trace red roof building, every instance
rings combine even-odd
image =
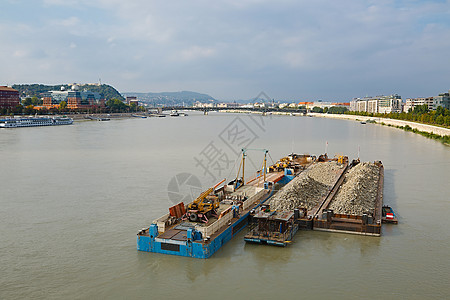
[[[20,104],[20,102],[19,91],[16,90],[10,87],[4,86],[0,86],[0,108],[13,108]]]

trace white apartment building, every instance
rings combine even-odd
[[[403,112],[407,112],[411,111],[415,108],[414,107],[422,105],[427,105],[429,110],[433,109],[433,105],[434,99],[433,97],[426,97],[422,98],[410,98],[406,99],[406,101]]]
[[[373,113],[381,113],[402,112],[402,101],[401,96],[396,94],[392,94],[394,95],[384,96],[371,97],[357,98],[353,99],[350,103],[350,110],[355,111]]]

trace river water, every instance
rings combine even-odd
[[[220,298],[248,299],[289,298],[358,299],[362,298],[411,299],[442,299],[450,297],[450,217],[449,185],[450,181],[450,148],[422,136],[392,128],[343,120],[282,116],[258,116],[212,113],[208,116],[191,112],[187,117],[175,117],[140,119],[136,118],[103,122],[87,121],[68,126],[7,129],[0,130],[0,299],[83,299],[102,298],[113,299]],[[327,141],[329,155],[344,154],[356,159],[359,150],[362,161],[382,160],[385,167],[384,202],[391,205],[399,216],[399,225],[383,225],[382,237],[373,237],[299,230],[292,245],[286,248],[245,244],[243,231],[208,260],[163,255],[136,251],[136,232],[166,212],[177,199],[168,197],[168,190],[179,196],[197,193],[192,184],[169,185],[174,176],[184,173],[200,180],[204,189],[225,177],[232,179],[240,147],[268,148],[273,161],[292,152],[316,154],[324,153]],[[263,152],[249,151],[248,168],[256,168],[261,162]]]

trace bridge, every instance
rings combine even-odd
[[[149,111],[156,110],[160,112],[164,111],[179,110],[204,111],[202,112],[206,113],[212,111],[237,111],[260,112],[264,114],[270,112],[275,112],[298,113],[306,114],[308,109],[304,108],[295,109],[293,108],[257,108],[259,107],[253,108],[231,107],[195,107],[173,106],[168,106],[166,107],[162,107],[148,108]]]

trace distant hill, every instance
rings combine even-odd
[[[139,101],[154,105],[173,105],[175,106],[183,104],[187,106],[192,105],[195,101],[206,102],[217,102],[214,98],[209,95],[190,91],[182,91],[180,92],[168,92],[154,93],[150,92],[146,93],[142,93],[132,92],[122,93],[125,97],[129,96],[133,96],[137,97]]]
[[[60,91],[62,86],[66,89],[71,89],[72,84],[49,85],[37,84],[16,84],[11,87],[19,91],[21,97],[24,96],[28,96],[32,97],[34,96],[38,97],[42,97],[42,93],[53,90]],[[109,85],[105,84],[100,85],[90,84],[79,84],[79,90],[81,91],[85,89],[94,92],[102,93],[107,101],[113,98],[116,98],[120,100],[125,100],[123,96],[113,87]]]

